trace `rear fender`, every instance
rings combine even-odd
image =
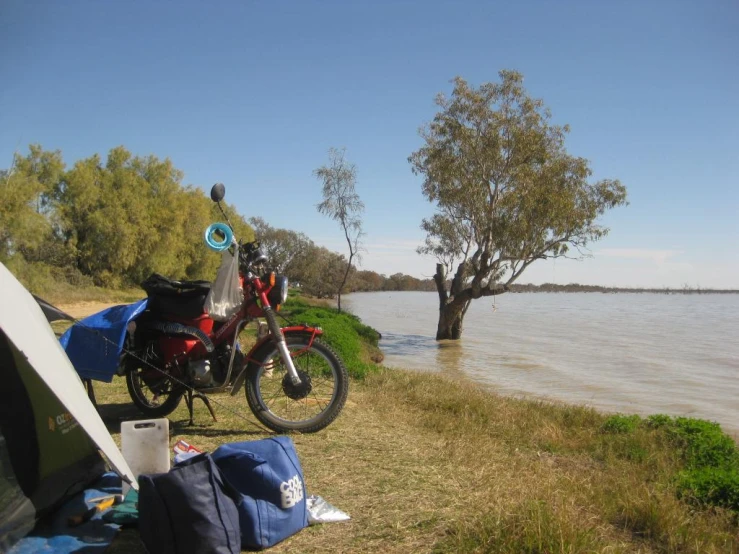
[[[258,340],[245,356],[245,365],[234,381],[230,394],[234,396],[239,392],[243,385],[248,371],[252,370],[261,366],[261,362],[254,357],[261,347],[273,340],[272,335],[268,334]],[[305,325],[297,325],[281,328],[283,334],[286,338],[292,335],[304,335],[309,336],[309,341],[308,346],[312,345],[315,338],[322,335],[323,331],[318,327],[312,327]]]

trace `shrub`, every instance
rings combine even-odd
[[[677,492],[679,497],[692,502],[720,506],[739,511],[739,450],[732,438],[725,434],[718,423],[699,419],[682,417],[672,418],[663,414],[647,417],[646,424],[651,428],[663,430],[670,441],[679,451],[686,469],[677,476]]]
[[[739,471],[730,469],[707,467],[682,473],[678,483],[678,495],[683,498],[701,503],[715,505],[739,511]]]
[[[672,440],[682,448],[684,459],[688,468],[697,469],[706,467],[730,469],[739,469],[739,452],[733,440],[721,431],[720,424],[700,419],[679,417],[666,427],[668,433]]]
[[[672,419],[669,415],[662,414],[649,415],[646,421],[646,426],[653,428],[664,428],[672,423]]]
[[[614,414],[606,419],[601,428],[602,431],[608,433],[631,433],[638,427],[641,422],[641,418],[637,415]]]

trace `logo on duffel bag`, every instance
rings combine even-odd
[[[298,474],[286,482],[282,482],[280,486],[281,496],[281,503],[283,509],[291,508],[303,500],[304,496],[302,482]]]

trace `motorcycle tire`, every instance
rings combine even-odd
[[[267,342],[254,353],[246,369],[246,399],[256,418],[267,427],[279,433],[294,431],[305,433],[317,432],[332,423],[342,410],[348,395],[349,376],[344,364],[330,347],[316,339],[311,342],[311,336],[302,334],[288,334],[285,339],[302,382],[298,386],[293,385],[282,359],[276,343],[272,341]]]
[[[147,385],[142,376],[140,368],[131,368],[126,373],[126,381],[129,394],[133,402],[142,413],[151,418],[158,418],[165,417],[174,411],[178,406],[183,395],[184,391],[173,382],[163,377],[164,382],[158,384],[159,391],[155,392]]]

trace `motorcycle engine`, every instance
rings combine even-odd
[[[194,387],[199,388],[215,386],[222,386],[225,378],[230,358],[231,348],[227,345],[221,345],[209,358],[190,361],[187,366],[187,370]]]
[[[209,359],[198,360],[190,361],[187,366],[187,370],[193,384],[196,388],[203,387],[207,387],[213,385],[213,375],[211,371],[211,363]]]

